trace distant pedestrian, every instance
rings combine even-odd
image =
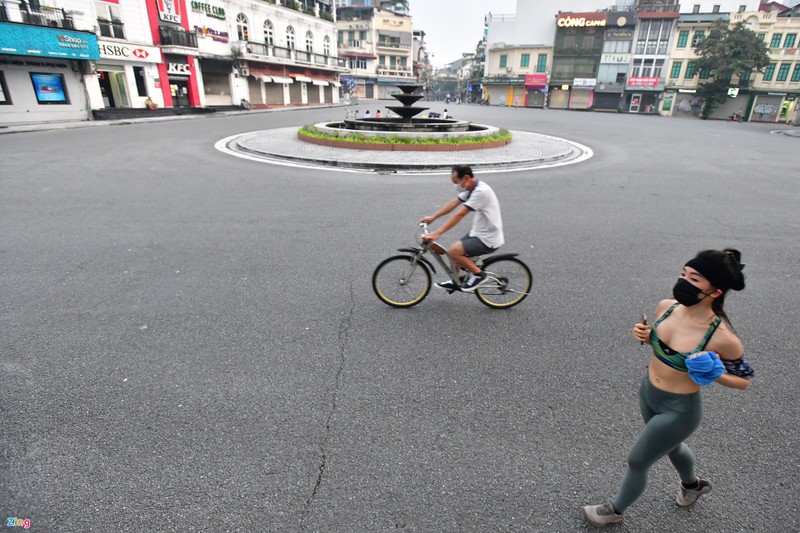
[[[375,118],[383,118],[383,116],[380,110],[377,110],[375,116]]]
[[[371,118],[371,115],[369,110],[367,110],[364,115],[365,120],[367,118]]]
[[[519,96],[515,96],[513,102],[514,107],[517,108],[519,107]]]
[[[446,109],[445,108],[441,115],[441,118],[444,119],[448,119],[449,117],[448,110]]]
[[[684,441],[699,427],[702,418],[701,387],[715,382],[730,388],[747,389],[754,374],[744,357],[742,343],[734,331],[723,308],[724,300],[729,290],[739,291],[745,288],[740,252],[732,249],[703,251],[686,263],[673,290],[674,299],[661,300],[656,309],[655,320],[651,327],[645,318],[633,327],[632,334],[637,341],[650,344],[653,354],[639,391],[640,407],[645,427],[628,454],[628,470],[614,500],[602,504],[582,507],[586,518],[595,527],[621,522],[626,509],[639,498],[645,489],[650,468],[666,454],[679,474],[680,482],[676,502],[679,507],[689,507],[712,488],[709,481],[696,475],[694,456]]]

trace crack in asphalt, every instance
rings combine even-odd
[[[335,377],[334,384],[331,407],[326,420],[324,436],[320,445],[320,463],[318,467],[318,475],[313,489],[310,495],[305,502],[301,517],[301,530],[305,530],[305,520],[315,499],[323,480],[326,471],[327,463],[327,454],[326,447],[330,434],[332,417],[337,408],[338,395],[341,378],[346,358],[346,350],[349,338],[349,334],[355,309],[355,302],[354,285],[351,281],[349,290],[350,294],[350,306],[346,315],[340,323],[338,332],[339,362]]]

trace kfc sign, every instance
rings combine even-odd
[[[181,24],[181,13],[179,0],[156,0],[159,16],[162,21],[169,22],[177,24]]]
[[[557,20],[557,27],[562,28],[587,27],[606,27],[606,13],[561,13]]]
[[[181,63],[167,63],[167,71],[168,75],[186,76],[190,76],[190,71],[189,64]]]
[[[130,45],[125,43],[104,41],[98,41],[98,46],[101,58],[105,59],[120,60],[124,60],[147,63],[160,63],[161,54],[159,49],[155,47],[139,45]]]

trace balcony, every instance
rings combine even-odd
[[[244,58],[251,58],[255,60],[262,60],[265,58],[272,58],[279,59],[281,64],[289,64],[295,61],[314,65],[320,68],[328,68],[338,70],[347,70],[347,61],[342,58],[324,55],[277,46],[254,42],[249,42],[245,43],[240,43],[239,48],[240,52]]]
[[[197,36],[196,32],[190,31],[184,31],[169,27],[159,26],[160,45],[164,53],[184,54],[193,55],[197,52]]]
[[[377,46],[384,48],[398,50],[410,50],[412,45],[407,45],[394,41],[390,41],[380,40]]]
[[[379,66],[376,73],[380,76],[405,77],[413,77],[413,73],[411,67],[404,67],[400,66],[394,67]]]
[[[101,36],[119,39],[125,39],[124,30],[124,24],[118,20],[113,20],[97,19],[99,30]]]
[[[31,5],[24,0],[19,3],[19,9],[22,22],[26,24],[49,27],[67,29],[76,29],[73,21],[71,17],[64,9],[40,5],[36,2]],[[3,16],[7,16],[4,20],[9,20],[3,3]]]

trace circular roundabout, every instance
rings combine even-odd
[[[500,147],[466,151],[407,152],[399,151],[379,151],[326,146],[304,142],[298,139],[299,127],[291,127],[238,134],[220,140],[214,145],[218,150],[233,156],[266,163],[306,168],[353,172],[419,174],[448,174],[454,165],[470,165],[474,170],[486,173],[541,169],[582,162],[592,157],[593,153],[589,147],[561,138],[535,133],[520,131],[512,131],[513,141]]]

